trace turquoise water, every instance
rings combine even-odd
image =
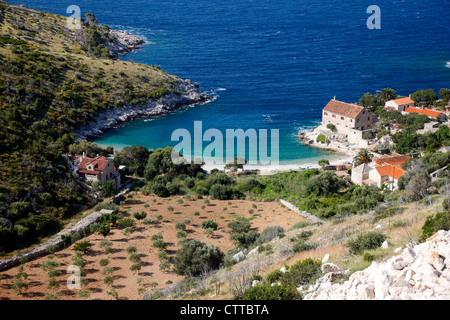
[[[389,87],[396,89],[399,94],[406,95],[420,89],[450,87],[450,49],[449,32],[450,0],[417,1],[379,1],[372,3],[363,1],[287,0],[238,0],[218,1],[212,0],[134,1],[91,1],[83,0],[76,3],[83,13],[93,12],[101,22],[144,38],[148,42],[140,49],[121,57],[125,60],[161,66],[165,71],[199,83],[202,90],[216,97],[212,103],[183,110],[171,115],[151,120],[138,120],[107,132],[96,141],[101,144],[120,147],[139,144],[153,149],[178,144],[171,141],[172,131],[182,128],[192,130],[195,121],[202,121],[204,131],[211,128],[219,129],[224,133],[226,129],[279,129],[280,163],[307,162],[330,154],[300,144],[296,138],[297,131],[313,128],[321,119],[321,110],[333,96],[342,101],[355,102],[366,92],[374,93],[382,88]],[[26,1],[28,6],[69,16],[65,11],[72,1],[51,2],[40,0]],[[381,8],[381,30],[369,30],[366,25],[367,7],[375,3]]]

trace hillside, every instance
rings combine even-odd
[[[81,24],[81,29],[73,32],[67,28],[67,17],[0,2],[0,216],[0,252],[26,246],[43,236],[55,232],[66,219],[92,205],[89,195],[69,174],[62,154],[67,153],[69,146],[106,112],[112,112],[122,119],[96,127],[93,132],[97,134],[107,128],[136,117],[164,113],[189,104],[205,102],[209,96],[200,92],[197,85],[164,72],[158,67],[117,60],[119,54],[136,48],[142,44],[141,40],[98,24],[94,15],[89,13]],[[155,105],[162,105],[161,110],[155,110]],[[123,117],[131,108],[134,112]]]

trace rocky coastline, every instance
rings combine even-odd
[[[105,111],[98,116],[96,120],[92,121],[85,126],[79,128],[74,131],[77,140],[94,138],[103,134],[106,130],[118,127],[128,122],[138,119],[160,116],[170,113],[181,108],[187,107],[199,104],[204,104],[211,101],[210,96],[205,93],[200,91],[198,84],[194,83],[188,79],[180,81],[176,89],[180,90],[181,94],[170,93],[156,100],[150,101],[143,105],[126,105],[122,108]]]
[[[115,40],[106,44],[106,45],[110,51],[112,56],[116,59],[122,54],[130,52],[139,48],[145,43],[144,40],[136,36],[127,33],[122,31],[116,30],[111,29],[109,32],[112,37]]]
[[[199,85],[188,79],[180,79],[175,89],[181,94],[172,93],[165,95],[158,99],[152,100],[142,105],[125,105],[119,109],[108,110],[98,115],[97,119],[80,128],[74,130],[75,135],[77,140],[94,138],[103,134],[106,130],[118,127],[123,124],[137,119],[153,117],[164,115],[184,107],[187,107],[200,104],[205,104],[211,101],[211,97],[207,94],[199,90]],[[108,43],[107,46],[114,57],[137,49],[145,42],[136,36],[117,30],[109,30],[114,37],[114,42]]]

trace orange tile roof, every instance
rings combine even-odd
[[[108,165],[109,161],[106,157],[102,156],[95,158],[87,158],[87,157],[82,160],[79,165],[78,168],[79,173],[97,174],[102,171],[103,171],[106,166]],[[92,164],[94,168],[94,170],[88,170],[87,167],[88,164]]]
[[[441,113],[441,112],[428,109],[422,109],[411,107],[409,107],[404,111],[412,113],[417,113],[426,115],[430,117],[437,118]]]
[[[352,118],[356,118],[364,109],[364,107],[354,104],[347,103],[339,101],[333,99],[329,101],[329,102],[324,108],[323,110],[326,111],[344,116]]]
[[[406,171],[396,166],[390,165],[386,165],[384,166],[380,166],[375,168],[381,177],[382,176],[388,176],[398,180],[401,177],[406,173]]]
[[[401,155],[399,156],[395,156],[383,158],[374,158],[374,161],[376,165],[386,165],[384,164],[391,165],[402,165],[408,161],[411,157],[408,155]]]
[[[414,103],[414,101],[408,97],[406,97],[402,98],[394,99],[393,102],[394,102],[398,105],[404,105]]]

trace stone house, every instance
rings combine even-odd
[[[349,134],[350,129],[354,129],[363,131],[370,128],[376,120],[376,116],[372,115],[362,106],[356,104],[341,102],[333,99],[323,108],[322,117],[322,126],[325,127],[329,124],[333,124],[335,126],[338,133]]]
[[[117,189],[121,186],[120,173],[116,169],[114,165],[114,160],[111,158],[107,158],[103,156],[99,156],[92,158],[86,157],[84,153],[78,165],[77,172],[81,178],[90,181],[98,181],[102,185],[109,180],[113,180]]]
[[[384,109],[393,110],[400,112],[402,112],[406,111],[406,109],[410,107],[414,107],[415,105],[414,101],[408,97],[404,97],[406,98],[400,98],[392,100],[387,101],[385,104]]]
[[[403,169],[403,165],[411,158],[409,155],[396,155],[394,156],[390,156],[375,158],[370,164],[362,164],[352,168],[351,179],[352,182],[359,185],[370,185],[382,188],[384,183],[392,192],[398,188],[398,180],[407,172]]]

